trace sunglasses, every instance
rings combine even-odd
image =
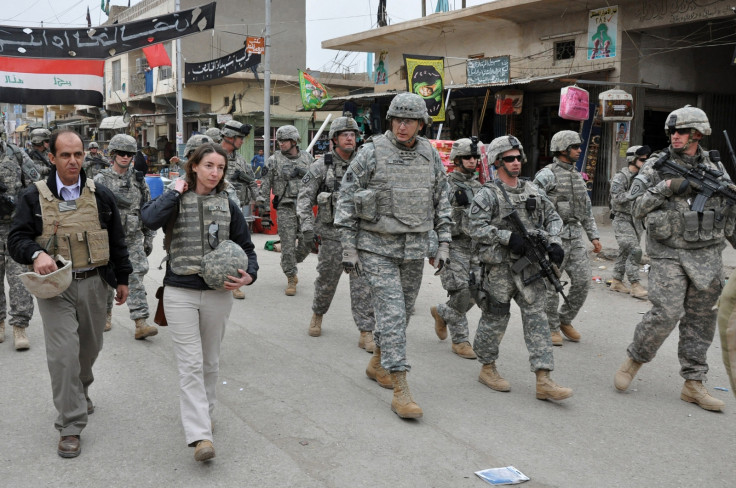
[[[568,151],[569,149],[576,150],[580,149],[581,145],[579,144],[573,144],[569,146],[568,147]]]
[[[123,157],[131,157],[135,156],[135,153],[131,152],[120,151],[116,151],[116,154]]]
[[[219,244],[219,239],[218,235],[219,229],[219,225],[214,221],[209,224],[208,229],[208,243],[212,249],[216,249]]]
[[[516,161],[522,161],[521,155],[511,155],[509,156],[504,156],[499,158],[504,162],[509,163]]]
[[[415,122],[419,123],[417,119],[403,118],[393,118],[393,119],[397,124],[397,126],[405,125],[403,126],[408,127],[410,126]]]
[[[670,129],[668,134],[672,135],[676,133],[680,135],[689,135],[692,129],[688,128],[681,128],[679,129]]]
[[[644,162],[647,160],[647,157],[641,157],[636,159],[639,161]]]
[[[461,156],[461,159],[464,160],[479,159],[479,156],[477,155],[469,155],[467,156]]]

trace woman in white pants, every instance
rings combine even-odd
[[[227,169],[227,155],[218,144],[206,143],[199,147],[185,165],[185,177],[176,180],[174,189],[147,203],[142,209],[142,219],[147,227],[153,230],[164,227],[166,248],[168,255],[164,284],[165,313],[174,345],[181,388],[180,401],[181,417],[187,444],[195,448],[195,459],[202,462],[215,457],[212,432],[212,415],[215,403],[219,366],[220,346],[233,302],[232,291],[253,283],[257,278],[258,263],[246,222],[238,206],[226,198],[224,176]],[[247,269],[238,269],[239,276],[228,275],[220,289],[209,288],[202,275],[203,271],[202,259],[224,240],[231,240],[243,249],[247,258]]]

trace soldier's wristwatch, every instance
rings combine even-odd
[[[41,250],[37,250],[39,251],[34,252],[32,256],[32,261],[36,262],[35,261],[42,252],[45,252]]]

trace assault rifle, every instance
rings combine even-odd
[[[717,195],[722,197],[727,200],[728,205],[736,205],[736,193],[733,186],[722,180],[723,172],[701,163],[690,169],[681,166],[671,160],[669,152],[666,152],[656,160],[653,165],[654,169],[659,170],[667,174],[672,174],[680,176],[688,181],[696,194],[695,198],[691,205],[691,210],[697,212],[702,213],[704,209],[706,201],[712,196]]]
[[[540,233],[531,233],[527,230],[519,215],[515,207],[512,212],[506,217],[507,221],[511,224],[512,229],[523,237],[525,245],[524,255],[512,265],[512,271],[518,274],[531,263],[537,263],[540,268],[540,272],[521,280],[525,286],[542,277],[546,278],[563,298],[565,302],[569,305],[568,299],[564,292],[564,288],[559,279],[558,272],[552,264],[547,258],[548,241],[545,236]]]

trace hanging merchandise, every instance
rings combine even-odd
[[[633,117],[633,96],[623,90],[617,89],[612,89],[600,93],[599,98],[599,112],[603,121],[630,121]]]
[[[496,104],[495,112],[499,115],[504,115],[521,114],[523,102],[523,91],[510,89],[500,91],[495,94]]]
[[[570,86],[561,88],[560,102],[558,114],[563,119],[579,121],[587,120],[589,116],[589,95],[588,91],[576,86]]]

